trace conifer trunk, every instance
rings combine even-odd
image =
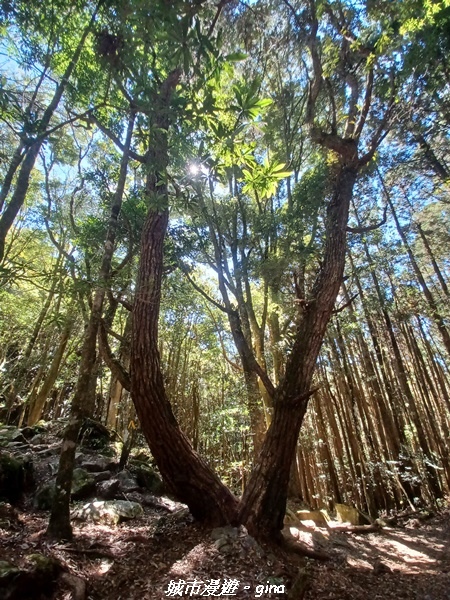
[[[291,464],[295,456],[298,437],[307,407],[315,365],[342,281],[346,250],[346,230],[350,203],[357,174],[357,166],[343,163],[337,167],[334,192],[327,209],[325,250],[321,269],[300,321],[295,342],[287,363],[285,375],[275,395],[273,418],[265,439],[257,464],[251,475],[240,505],[239,518],[251,532],[264,537],[278,537],[283,526]]]

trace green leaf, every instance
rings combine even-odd
[[[248,57],[245,53],[239,52],[235,52],[229,54],[225,56],[225,60],[229,61],[230,62],[239,62],[247,59]]]

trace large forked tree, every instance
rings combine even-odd
[[[178,426],[165,393],[158,349],[158,321],[163,263],[163,244],[168,224],[169,206],[166,169],[169,163],[168,138],[172,124],[169,117],[171,102],[178,82],[177,71],[173,71],[161,86],[154,114],[147,186],[148,194],[158,198],[158,203],[150,206],[142,236],[140,266],[134,307],[131,364],[132,395],[144,433],[164,478],[173,492],[188,505],[195,517],[212,523],[243,522],[254,535],[269,537],[278,536],[283,525],[291,463],[294,457],[298,436],[307,407],[315,365],[343,278],[349,208],[358,174],[372,159],[387,130],[393,105],[393,78],[385,63],[380,67],[375,49],[363,45],[352,32],[352,21],[359,16],[351,9],[334,11],[329,6],[321,7],[320,25],[316,4],[313,0],[299,13],[288,3],[288,14],[297,35],[306,41],[310,65],[309,99],[305,118],[312,141],[321,146],[329,166],[329,181],[322,257],[310,291],[302,301],[295,341],[287,362],[285,374],[275,392],[273,418],[255,467],[240,504],[196,453]],[[334,48],[334,57],[327,58],[338,61],[333,74],[325,76],[326,46]],[[374,90],[384,86],[386,98],[375,97]]]

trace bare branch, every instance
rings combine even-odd
[[[355,228],[349,227],[347,227],[347,232],[354,234],[361,234],[378,229],[380,227],[386,223],[387,219],[387,204],[384,208],[383,213],[383,219],[378,223],[372,225]]]
[[[358,139],[362,132],[365,122],[367,118],[371,103],[372,97],[374,78],[374,71],[372,67],[368,72],[366,86],[364,103],[361,109],[360,115],[354,134],[354,138]]]

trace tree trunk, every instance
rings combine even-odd
[[[61,334],[59,344],[54,355],[47,375],[32,405],[30,405],[30,410],[26,425],[32,426],[36,424],[40,419],[48,396],[57,378],[63,357],[73,326],[73,321],[69,319],[64,328]]]
[[[162,86],[156,104],[148,157],[147,193],[151,203],[142,233],[139,270],[133,312],[131,356],[130,366],[132,398],[145,436],[166,485],[181,501],[186,503],[195,518],[216,525],[236,521],[237,501],[233,495],[195,451],[177,423],[165,390],[158,346],[158,325],[163,267],[164,241],[169,220],[167,183],[165,175],[169,159],[167,134],[170,124],[170,99],[182,73],[177,70],[169,74]],[[160,208],[154,207],[156,197]]]
[[[304,308],[293,348],[287,362],[285,375],[275,395],[273,419],[266,436],[258,463],[251,476],[240,505],[239,520],[246,524],[250,532],[269,537],[278,536],[283,527],[291,463],[294,458],[300,429],[307,407],[313,373],[326,329],[341,285],[345,262],[346,244],[346,230],[350,203],[358,168],[350,163],[339,165],[332,197],[327,208],[325,250],[322,265],[313,288],[311,297]]]
[[[122,156],[118,183],[112,204],[98,281],[93,300],[89,322],[85,332],[82,349],[80,368],[74,396],[72,403],[69,423],[64,435],[56,483],[55,496],[47,532],[49,536],[58,539],[69,539],[73,536],[70,521],[70,494],[73,470],[75,462],[75,452],[79,433],[84,420],[91,415],[94,409],[95,393],[93,396],[91,384],[93,372],[98,365],[96,358],[96,350],[97,336],[103,311],[103,305],[106,292],[106,287],[110,278],[112,256],[113,256],[118,217],[120,213],[125,186],[135,117],[135,112],[131,111],[129,120],[124,151]]]
[[[40,126],[36,141],[29,146],[23,158],[19,159],[18,155],[13,160],[17,163],[16,170],[21,162],[22,162],[18,175],[14,191],[10,200],[3,212],[0,219],[0,264],[3,260],[5,248],[6,237],[18,213],[23,205],[28,190],[30,177],[40,150],[45,140],[46,131],[63,95],[79,59],[85,43],[88,36],[91,32],[96,18],[98,6],[94,12],[89,24],[85,29],[70,61],[62,77],[60,82],[57,86],[51,101],[44,112],[40,121]]]

